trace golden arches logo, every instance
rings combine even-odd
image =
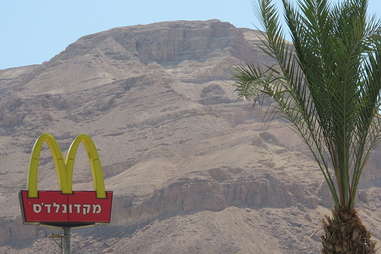
[[[38,198],[38,170],[40,159],[40,154],[43,144],[46,143],[51,151],[56,170],[59,185],[63,194],[72,194],[72,187],[73,169],[75,161],[75,157],[79,146],[82,142],[86,150],[90,163],[93,180],[93,183],[97,198],[106,198],[106,193],[104,183],[104,174],[95,144],[89,136],[84,134],[77,136],[71,144],[64,160],[61,150],[54,137],[50,134],[44,133],[36,141],[33,147],[31,159],[30,160],[28,178],[28,198]]]

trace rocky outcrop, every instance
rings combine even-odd
[[[114,60],[121,61],[125,61],[138,60],[146,64],[154,62],[163,65],[175,65],[187,60],[196,61],[204,61],[217,55],[224,55],[229,53],[238,58],[252,54],[257,50],[250,47],[243,38],[242,33],[229,23],[216,20],[210,20],[208,21],[199,21],[189,22],[185,21],[156,23],[148,26],[136,26],[117,28],[104,32],[83,37],[54,58],[48,63],[53,65],[58,62],[92,53],[98,49],[106,56]]]
[[[20,243],[24,241],[27,241],[30,245],[32,242],[31,240],[38,236],[38,229],[35,227],[24,227],[26,226],[21,223],[20,217],[16,220],[2,219],[0,224],[1,228],[0,233],[0,245],[4,245],[7,244],[16,246],[21,245],[22,247],[26,247],[28,245],[20,244]]]
[[[193,178],[183,178],[179,179],[165,187],[152,193],[151,197],[147,198],[140,202],[136,201],[134,197],[119,197],[114,208],[114,214],[113,218],[115,223],[134,226],[145,224],[157,218],[166,218],[180,214],[186,214],[198,212],[206,210],[213,211],[219,211],[232,206],[244,208],[285,208],[295,206],[303,206],[310,209],[316,208],[320,200],[310,192],[312,191],[308,186],[298,185],[294,183],[282,183],[280,180],[269,174],[255,177],[245,174],[243,169],[235,168],[216,168],[203,172],[192,172]],[[204,175],[209,174],[208,178],[198,179],[196,175]],[[232,171],[236,178],[230,177]]]
[[[73,138],[80,133],[90,134],[96,143],[104,166],[107,188],[114,191],[113,224],[75,231],[73,243],[80,253],[153,253],[187,254],[204,253],[228,254],[233,253],[318,253],[320,219],[329,212],[330,198],[321,174],[306,146],[287,126],[287,122],[279,117],[267,118],[271,111],[271,100],[265,100],[261,111],[238,98],[233,92],[232,67],[238,63],[272,64],[273,60],[259,50],[260,32],[248,29],[239,29],[226,22],[209,20],[165,22],[148,25],[117,28],[83,37],[66,48],[63,52],[41,65],[17,68],[0,71],[0,213],[0,253],[44,253],[48,247],[53,251],[56,245],[46,237],[50,232],[47,228],[21,225],[16,191],[25,188],[28,162],[34,139],[43,132],[49,132],[56,136],[63,150],[68,148]],[[381,238],[379,223],[373,216],[379,209],[380,178],[378,149],[372,159],[362,181],[358,205],[363,209],[363,220],[372,226],[376,238]],[[74,175],[75,189],[91,189],[91,174],[85,152],[79,148]],[[48,150],[41,152],[39,189],[57,189],[56,177]]]

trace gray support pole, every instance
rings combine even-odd
[[[63,227],[64,232],[62,250],[63,248],[63,254],[71,254],[71,250],[70,248],[71,242],[70,244],[71,236],[71,228],[69,227]]]

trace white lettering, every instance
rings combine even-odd
[[[67,214],[67,213],[71,214],[73,213],[85,215],[98,214],[102,213],[102,206],[98,204],[60,204],[55,202],[53,203],[48,203],[32,204],[32,208],[33,212],[38,214],[43,212],[49,214],[53,213],[58,214],[58,213]]]
[[[83,214],[85,215],[90,213],[91,205],[87,204],[84,204],[83,207]]]
[[[48,214],[51,213],[51,206],[53,205],[49,204],[48,204],[43,205],[47,208],[47,212]]]
[[[32,206],[34,214],[35,213],[40,213],[42,210],[42,206],[39,204],[33,204]]]
[[[62,204],[63,208],[62,214],[63,213],[67,213],[67,205],[66,204]]]
[[[55,208],[55,213],[58,213],[60,208],[60,205],[56,203],[53,203],[53,208]]]
[[[74,204],[74,208],[75,207],[78,214],[81,213],[81,208],[80,210],[81,206],[80,204]]]
[[[94,214],[98,214],[101,213],[101,207],[102,206],[93,204],[93,212]]]

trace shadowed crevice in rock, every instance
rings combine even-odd
[[[234,65],[248,63],[271,66],[275,62],[258,48],[262,34],[254,30],[237,28],[226,22],[210,20],[206,21],[176,21],[117,28],[83,37],[70,45],[61,53],[40,65],[0,70],[0,214],[0,251],[20,254],[41,253],[48,248],[52,250],[55,245],[46,238],[47,229],[25,226],[14,216],[19,215],[18,201],[15,193],[25,187],[27,166],[34,141],[44,131],[56,136],[62,150],[67,150],[74,137],[81,133],[89,134],[96,143],[105,171],[107,189],[115,191],[113,225],[77,230],[80,243],[73,242],[80,253],[124,253],[126,246],[130,246],[134,254],[184,254],[207,253],[229,254],[238,252],[244,254],[310,254],[318,252],[318,235],[311,236],[319,226],[320,219],[330,205],[330,198],[320,172],[302,141],[287,128],[288,122],[273,114],[272,101],[264,97],[262,111],[249,102],[245,102],[234,93],[232,70]],[[369,216],[364,218],[373,226],[376,236],[381,236],[380,223],[370,218],[379,216],[380,190],[379,152],[375,152],[360,184],[359,205]],[[92,189],[92,180],[86,153],[79,148],[74,180],[78,188]],[[39,187],[44,188],[57,188],[52,159],[46,148],[42,155]]]
[[[276,178],[268,174],[256,177],[252,176],[242,176],[244,170],[239,168],[214,168],[206,171],[198,172],[191,172],[192,178],[180,178],[162,189],[154,191],[148,198],[138,201],[139,197],[118,197],[116,205],[115,210],[115,222],[120,219],[128,224],[143,223],[148,223],[153,220],[161,218],[167,218],[181,214],[191,214],[206,210],[215,211],[219,211],[232,206],[243,208],[251,208],[255,209],[268,208],[285,208],[295,206],[299,207],[304,206],[310,209],[316,208],[319,202],[308,189],[307,186],[281,182]]]

